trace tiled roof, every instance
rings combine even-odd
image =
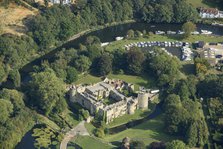
[[[214,8],[200,8],[200,12],[203,13],[207,13],[217,15],[219,11],[218,9]]]

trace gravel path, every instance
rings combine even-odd
[[[89,136],[89,134],[86,128],[85,127],[85,121],[80,122],[76,127],[75,127],[68,132],[66,134],[60,145],[60,149],[66,149],[67,147],[68,142],[72,139],[77,135],[85,136]]]

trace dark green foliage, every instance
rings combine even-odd
[[[154,17],[154,21],[158,23],[161,22],[167,22],[167,23],[171,22],[174,14],[173,15],[173,10],[172,5],[167,3],[166,5],[155,5],[154,10],[155,10]]]
[[[15,148],[15,147],[25,134],[28,131],[33,127],[34,123],[33,116],[34,118],[34,113],[29,110],[25,105],[23,100],[25,99],[25,96],[21,93],[15,90],[13,90],[3,89],[0,93],[0,98],[1,98],[7,101],[7,104],[0,108],[2,110],[3,110],[8,107],[7,112],[10,115],[4,125],[0,125],[0,148]],[[1,121],[3,116],[1,111]]]
[[[0,84],[6,77],[7,73],[5,69],[5,65],[4,67],[3,63],[0,63]]]
[[[164,102],[165,114],[165,121],[167,129],[166,130],[168,133],[178,135],[184,136],[186,141],[190,147],[194,147],[196,146],[203,147],[208,141],[208,132],[207,125],[200,110],[201,109],[201,105],[199,102],[190,100],[191,99],[180,99],[180,96],[179,96],[172,94],[166,98]]]
[[[49,9],[47,9],[42,14],[37,16],[30,21],[28,25],[29,29],[32,33],[34,39],[37,43],[42,49],[47,48],[48,48],[53,45],[58,41],[62,41],[68,39],[72,34],[79,32],[81,28],[80,24],[81,24],[80,20],[81,21],[79,17],[74,15],[71,11],[70,8],[65,6],[60,5],[58,6],[53,6]]]
[[[195,58],[194,62],[195,61],[196,74],[198,75],[201,74],[206,74],[208,70],[210,67],[210,65],[208,61],[206,60],[208,59],[200,58]]]
[[[87,119],[90,115],[88,111],[88,110],[81,109],[80,111],[79,109],[79,116],[78,114],[79,120],[87,120]]]
[[[32,39],[32,38],[25,36],[17,37],[19,36],[9,35],[3,35],[1,36],[0,37],[0,52],[1,58],[5,64],[9,64],[11,67],[12,68],[19,68],[26,63],[31,60],[34,53],[37,52],[37,47],[35,43]]]
[[[107,0],[108,1],[100,0],[91,1],[81,0],[83,1],[78,1],[73,14],[68,6],[55,5],[51,7],[46,9],[43,13],[34,18],[31,22],[28,23],[29,29],[32,33],[34,40],[40,45],[42,49],[50,47],[61,41],[67,40],[71,36],[83,30],[99,25],[103,25],[114,22],[119,22],[133,19],[138,20],[142,20],[146,22],[173,22],[177,23],[189,21],[197,21],[197,12],[194,8],[184,1],[173,0],[161,1],[148,1],[142,0],[138,1],[132,0],[115,0],[117,1]]]
[[[182,106],[181,99],[180,101],[180,96],[179,96],[175,94],[172,94],[168,95],[164,102],[165,110],[167,110],[173,106],[177,106],[178,107]]]
[[[12,71],[11,72],[11,78],[14,84],[15,84],[17,88],[20,84],[19,78],[20,78],[19,74],[17,70],[34,58],[37,57],[34,55],[38,53],[38,49],[36,44],[31,38],[27,36],[23,36],[19,37],[14,35],[10,35],[6,34],[8,35],[1,35],[0,38],[0,82],[4,81],[7,77],[10,70],[14,70]]]
[[[189,99],[190,95],[189,87],[187,86],[186,82],[182,81],[180,86],[179,89],[178,94],[182,100],[187,99]]]
[[[72,84],[70,83],[74,83],[77,79],[78,77],[78,73],[77,70],[73,67],[68,67],[67,70],[66,82]]]
[[[13,105],[10,101],[2,99],[0,99],[0,114],[1,112],[0,117],[0,124],[4,124],[6,121],[7,120],[8,120],[10,115],[13,111]]]
[[[20,74],[18,70],[13,70],[9,72],[9,79],[14,83],[12,84],[16,87],[20,87],[21,81],[21,79]]]
[[[104,54],[98,59],[97,68],[96,68],[98,71],[98,75],[103,76],[107,75],[108,74],[112,71],[112,60],[111,55],[104,53],[106,54]]]
[[[177,140],[173,140],[173,141],[166,143],[166,149],[189,149],[183,141]]]
[[[185,0],[181,0],[177,2],[179,3],[173,6],[174,16],[174,21],[177,22],[184,22],[189,21],[196,22],[196,21],[198,18],[198,14],[196,9],[195,9],[191,6],[189,6]],[[192,17],[188,14],[190,14],[194,17]]]
[[[33,133],[32,135],[35,139],[35,140],[34,144],[36,148],[48,148],[52,145],[56,145],[59,144],[62,138],[62,136],[60,134],[49,127],[45,125],[41,126],[38,126],[41,128],[37,128],[33,129]]]
[[[100,128],[96,128],[94,133],[95,135],[96,136],[100,138],[103,138],[105,135],[104,130],[101,126]]]
[[[35,73],[32,76],[32,80],[30,83],[30,91],[29,93],[32,100],[33,105],[34,104],[46,115],[50,114],[62,101],[62,100],[66,100],[63,98],[65,91],[65,87],[62,81],[58,78],[56,76],[52,70],[48,69],[43,72]],[[64,110],[59,110],[62,111]]]
[[[86,39],[85,43],[87,46],[96,45],[100,45],[100,43],[101,43],[99,38],[95,36],[88,36]]]
[[[223,91],[222,93],[223,87],[223,76],[209,75],[207,76],[206,76],[204,80],[199,83],[198,88],[198,89],[200,96],[205,97],[219,97],[223,99]]]
[[[146,148],[149,149],[165,149],[166,147],[165,143],[163,142],[153,142]]]
[[[82,55],[77,59],[76,59],[74,63],[76,64],[74,64],[75,66],[78,70],[78,71],[83,72],[88,71],[92,63],[88,57]]]
[[[128,39],[133,39],[135,37],[135,33],[134,30],[128,30],[126,37]]]
[[[126,54],[124,50],[122,50],[116,49],[118,50],[114,50],[112,54],[113,56],[113,65],[112,63],[113,67],[113,70],[116,74],[116,72],[120,72],[122,71],[123,73],[123,70],[126,70],[126,64],[127,66],[126,58]]]
[[[213,142],[217,145],[215,146],[219,146],[219,149],[221,145],[222,147],[223,139],[223,117],[222,119],[223,115],[223,103],[222,99],[218,98],[209,98],[211,99],[206,99],[208,104],[209,111],[212,125],[210,126],[209,124],[209,129],[213,129],[216,130],[209,133],[211,133],[210,135],[213,140]]]
[[[140,141],[134,141],[130,142],[130,148],[133,149],[146,149],[146,146],[144,142]]]
[[[100,45],[98,44],[94,44],[87,47],[88,48],[88,52],[87,55],[90,59],[92,62],[96,61],[94,60],[100,57],[101,55],[102,49]]]
[[[190,33],[196,30],[196,25],[194,23],[190,22],[187,22],[183,24],[182,29],[185,33],[184,36],[184,38],[187,38],[192,34]]]
[[[139,49],[135,47],[131,49],[127,52],[127,62],[128,66],[127,69],[130,74],[140,74],[142,70],[142,63],[144,62],[145,58],[144,54],[141,49]]]
[[[158,80],[158,85],[161,86],[165,86],[174,87],[178,79],[179,81],[180,70],[181,66],[179,61],[177,58],[173,57],[170,56],[160,49],[154,49],[154,54],[148,55],[147,58],[145,66],[144,64],[145,68],[143,69],[153,71]]]
[[[187,133],[187,141],[190,147],[198,146],[201,147],[205,145],[208,141],[208,134],[209,136],[208,131],[207,125],[205,121],[206,120],[199,120],[194,122],[193,122],[189,128],[188,132]]]

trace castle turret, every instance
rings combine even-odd
[[[133,114],[135,113],[135,108],[136,110],[135,105],[136,104],[128,103],[128,104],[128,114],[132,115]]]
[[[148,93],[138,93],[138,104],[140,109],[148,109]]]
[[[76,92],[77,94],[76,88],[71,88],[69,92],[70,92],[70,101],[75,102],[75,98]]]

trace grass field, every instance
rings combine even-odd
[[[78,77],[80,78],[74,83],[77,84],[87,84],[96,83],[101,81],[103,80],[99,77],[94,76],[89,74],[86,75]]]
[[[142,77],[140,76],[124,75],[109,74],[108,77],[109,78],[118,79],[123,80],[129,83],[131,83],[135,85],[135,90],[137,91],[139,88],[139,86],[143,86],[148,88],[150,87],[154,87],[155,85],[154,79],[146,76]]]
[[[157,100],[159,99],[152,101],[154,102],[149,103],[149,107],[148,109],[143,111],[141,110],[136,110],[134,114],[132,115],[127,114],[120,117],[114,119],[114,121],[112,121],[112,122],[108,124],[109,129],[110,128],[124,124],[128,122],[136,120],[141,119],[149,115],[154,109],[156,104],[160,101]]]
[[[155,82],[153,80],[155,79],[150,78],[145,76],[145,77],[136,76],[128,75],[122,75],[110,74],[106,77],[113,79],[111,78],[116,79],[120,79],[125,81],[129,83],[131,83],[135,85],[135,90],[138,90],[139,88],[139,86],[152,87],[156,86],[155,85]],[[98,77],[88,74],[84,76],[80,76],[80,79],[75,82],[75,84],[89,84],[96,83],[102,81],[102,78]]]
[[[122,140],[123,138],[128,137],[129,137],[134,140],[140,140],[144,142],[147,145],[154,141],[163,141],[165,142],[170,141],[177,138],[173,137],[164,133],[165,127],[163,120],[163,116],[158,116],[157,118],[150,120],[137,126],[121,132],[113,135],[108,135],[103,139],[114,144]]]
[[[80,146],[84,149],[112,149],[115,147],[113,146],[112,146],[103,142],[102,142],[99,140],[89,136],[77,136],[79,137],[71,142],[75,143],[74,142]],[[72,149],[75,147],[68,147],[68,149]]]
[[[23,19],[29,16],[36,15],[38,10],[32,11],[24,7],[16,5],[16,4],[11,3],[6,10],[4,7],[0,7],[0,19],[1,29],[1,33],[10,33],[20,35],[24,34],[25,31],[26,33],[26,28],[23,23]]]

